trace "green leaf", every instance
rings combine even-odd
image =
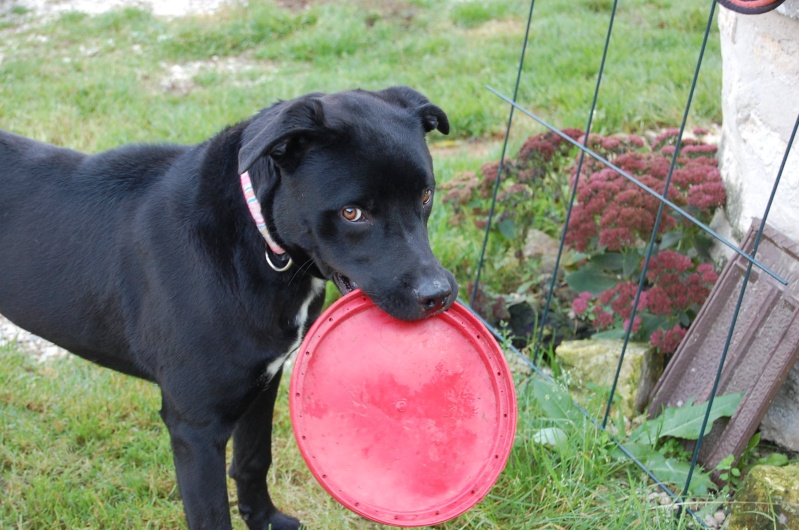
[[[674,232],[669,232],[663,235],[660,242],[659,246],[659,250],[664,250],[672,247],[678,243],[682,239],[683,235],[681,231],[672,231]]]
[[[543,380],[538,380],[534,383],[533,390],[533,395],[539,405],[548,419],[573,421],[579,413],[574,407],[570,396],[567,390],[556,384]]]
[[[622,270],[624,257],[623,254],[611,252],[609,253],[598,254],[591,257],[590,263],[597,269],[612,271]]]
[[[694,240],[694,247],[698,255],[703,261],[712,263],[712,256],[711,251],[714,241],[714,239],[708,236],[701,235],[697,235]]]
[[[562,447],[568,441],[568,435],[564,430],[557,427],[542,428],[534,432],[532,436],[532,441],[538,444],[548,446],[554,448]]]
[[[651,444],[631,443],[623,443],[624,448],[636,459],[642,463],[647,461],[654,456],[657,452]],[[625,461],[628,457],[617,446],[612,452],[614,457]]]
[[[617,285],[620,281],[615,277],[590,267],[582,267],[576,271],[566,275],[566,281],[570,288],[579,293],[587,291],[594,295],[598,294]]]
[[[623,273],[624,277],[628,277],[635,273],[639,272],[639,267],[641,263],[641,258],[638,252],[634,251],[629,251],[624,253],[623,266]]]
[[[641,332],[643,336],[648,337],[655,331],[658,329],[667,329],[668,319],[663,316],[658,316],[647,313],[640,313],[641,321]]]
[[[664,412],[663,429],[661,435],[693,440],[698,439],[706,411],[707,405],[704,403],[678,408],[668,409]],[[708,429],[719,417],[730,417],[735,413],[744,395],[742,392],[719,396],[715,396],[708,420]]]
[[[601,340],[610,340],[623,339],[625,335],[625,329],[612,329],[596,333],[591,336],[592,339]]]
[[[682,487],[686,482],[690,468],[690,463],[673,458],[668,458],[657,452],[652,458],[643,463],[657,478],[663,482],[676,484]],[[715,485],[712,481],[709,474],[700,467],[698,465],[694,470],[689,490],[690,496],[707,496],[709,489],[715,489]]]
[[[655,435],[658,439],[667,436],[690,440],[698,439],[706,411],[707,406],[705,403],[693,404],[693,400],[689,399],[683,407],[673,408],[668,408],[658,417],[645,423],[649,426],[645,429],[650,436]],[[708,431],[714,421],[721,417],[729,417],[734,414],[745,393],[740,392],[715,397],[708,421]]]
[[[498,222],[496,226],[499,231],[505,239],[511,240],[515,239],[517,232],[516,224],[512,218],[507,218]]]
[[[663,482],[684,486],[687,479],[690,466],[689,462],[667,457],[647,443],[624,443],[625,449]],[[709,475],[700,467],[696,467],[692,476],[690,491],[691,495],[706,495],[709,489],[716,488]],[[613,454],[620,459],[623,455],[621,451],[617,450]]]
[[[721,460],[716,466],[716,471],[722,471],[722,470],[726,471],[731,469],[735,461],[735,456],[731,454]]]
[[[521,284],[516,288],[515,292],[518,294],[526,294],[536,282],[531,280],[532,281],[525,282]]]
[[[566,267],[573,266],[582,261],[590,257],[590,254],[580,252],[569,249],[567,249],[564,253],[562,260],[562,265]]]
[[[772,453],[767,456],[759,459],[757,462],[758,465],[764,465],[781,466],[786,465],[789,461],[788,456],[782,453]]]

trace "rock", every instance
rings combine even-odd
[[[559,240],[554,238],[539,230],[533,229],[528,232],[523,253],[525,259],[541,259],[539,271],[551,275],[554,271],[555,263],[559,248]]]
[[[617,368],[623,341],[619,340],[580,340],[576,341],[565,341],[558,346],[555,352],[571,376],[569,387],[579,395],[585,390],[588,383],[594,383],[599,386],[609,389],[612,385]],[[651,391],[664,369],[664,360],[646,343],[630,342],[627,348],[616,391],[621,400],[622,411],[629,418],[636,416],[642,412],[648,404]]]
[[[735,496],[729,521],[728,530],[771,530],[776,528],[788,530],[799,530],[799,463],[780,467],[763,465],[752,467]]]
[[[762,438],[776,443],[792,451],[799,451],[799,362],[793,366],[761,421],[760,429]]]
[[[41,338],[18,327],[0,314],[0,347],[9,346],[16,347],[21,351],[25,351],[35,356],[38,360],[43,362],[48,360],[66,357],[69,354],[64,350]]]

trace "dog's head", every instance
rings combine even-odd
[[[435,186],[432,162],[425,140],[425,134],[435,129],[447,135],[450,126],[445,112],[408,87],[394,87],[379,92],[353,91],[331,94],[313,94],[278,104],[261,112],[245,128],[239,153],[239,172],[249,171],[257,181],[256,192],[278,241],[290,253],[309,255],[318,269],[344,293],[360,287],[380,308],[399,319],[412,320],[435,314],[451,306],[457,295],[457,285],[452,274],[441,266],[431,251],[426,227],[434,200]]]

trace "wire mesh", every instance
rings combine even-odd
[[[606,430],[622,367],[651,259],[656,250],[656,241],[664,210],[668,208],[678,213],[714,239],[748,261],[747,267],[716,374],[710,398],[707,403],[698,441],[695,445],[686,481],[679,493],[673,491],[629,451],[618,438],[608,433],[623,453],[680,506],[681,510],[691,515],[701,527],[708,527],[697,514],[684,505],[697,464],[697,460],[708,425],[715,397],[752,270],[755,266],[782,284],[787,281],[755,259],[772,204],[799,128],[798,116],[773,185],[770,198],[764,212],[753,250],[747,253],[671,201],[667,197],[681,147],[715,14],[716,0],[710,0],[707,21],[690,88],[687,95],[683,116],[663,191],[660,194],[587,147],[598,103],[619,2],[614,0],[610,12],[604,46],[599,63],[595,88],[587,118],[582,142],[577,142],[543,119],[518,103],[519,88],[523,82],[525,56],[532,41],[530,35],[534,17],[535,0],[531,1],[512,98],[491,87],[486,88],[509,105],[509,114],[481,249],[471,295],[471,305],[474,306],[484,268],[498,193],[502,180],[504,164],[516,111],[534,120],[579,149],[574,176],[552,276],[543,310],[539,318],[530,359],[511,345],[510,349],[541,377],[553,381],[538,367],[545,329],[562,260],[569,223],[577,195],[577,188],[586,155],[600,162],[657,199],[659,204],[654,227],[647,245],[644,260],[613,381],[601,421],[594,418],[584,409],[575,403],[575,407],[598,428]],[[488,326],[497,337],[501,337],[501,332]]]

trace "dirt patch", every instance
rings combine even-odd
[[[506,20],[491,20],[471,30],[470,33],[474,38],[481,38],[490,37],[498,35],[515,35],[524,33],[525,23],[518,20],[504,19]]]
[[[501,140],[480,138],[474,138],[463,141],[455,140],[446,140],[429,143],[429,149],[433,158],[441,157],[441,159],[466,153],[477,158],[486,158],[492,149],[501,144]]]
[[[205,74],[214,73],[222,74],[229,79],[232,86],[251,86],[261,83],[266,79],[265,75],[269,70],[276,71],[276,68],[267,62],[261,61],[257,62],[240,57],[226,57],[222,58],[214,56],[209,60],[195,61],[178,64],[161,64],[166,72],[158,84],[160,89],[165,92],[179,94],[185,94],[198,87],[197,78]]]
[[[37,15],[48,17],[54,16],[67,11],[78,11],[90,14],[99,14],[115,9],[127,7],[138,7],[152,11],[157,16],[177,17],[195,14],[206,14],[214,12],[224,5],[230,3],[230,0],[0,0],[0,14],[11,12],[16,8],[24,8],[33,12]]]

